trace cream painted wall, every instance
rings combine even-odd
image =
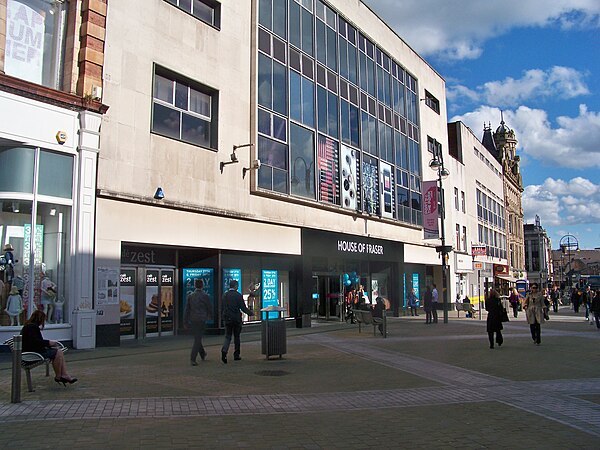
[[[240,1],[222,2],[222,28],[217,31],[162,0],[130,0],[126,2],[110,2],[108,12],[104,75],[104,102],[111,106],[103,120],[99,159],[98,186],[101,191],[114,192],[135,198],[151,198],[158,185],[165,190],[165,199],[176,205],[189,205],[218,214],[299,227],[306,227],[408,242],[420,245],[433,245],[423,241],[423,229],[351,214],[340,209],[329,210],[309,202],[280,200],[251,194],[252,175],[242,179],[242,167],[249,165],[251,152],[247,147],[237,151],[240,163],[225,167],[222,175],[219,171],[219,161],[228,161],[233,145],[253,142],[256,133],[251,130],[251,116],[256,112],[251,100],[251,66],[256,56],[251,46],[252,8],[256,1]],[[153,63],[155,63],[219,90],[219,151],[215,152],[150,134]],[[435,173],[425,166],[429,159],[426,144],[428,135],[446,143],[446,109],[444,80],[386,25],[358,0],[335,0],[330,3],[381,45],[419,79],[419,97],[423,98],[425,88],[440,100],[441,114],[437,115],[420,101],[423,179],[432,179]],[[171,208],[168,215],[176,214]],[[105,206],[100,201],[99,210]]]

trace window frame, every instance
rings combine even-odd
[[[221,30],[221,3],[217,1],[213,0],[189,0],[191,10],[189,11],[181,6],[180,5],[181,0],[164,0],[168,3],[172,5],[181,11],[208,25],[217,30]],[[212,10],[212,19],[210,22],[201,17],[193,13],[195,2],[198,2],[206,6]]]

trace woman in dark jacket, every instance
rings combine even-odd
[[[502,321],[503,307],[500,297],[495,289],[491,289],[485,302],[485,308],[488,313],[487,320],[487,329],[490,345],[490,349],[494,349],[494,333],[496,333],[496,337],[495,341],[500,347],[503,342],[503,338],[501,330],[503,329]]]
[[[44,327],[46,319],[46,315],[41,310],[36,310],[26,322],[21,331],[22,339],[22,348],[23,352],[35,352],[51,360],[55,374],[55,381],[66,386],[66,383],[72,384],[76,382],[77,378],[72,377],[68,374],[64,357],[63,352],[55,347],[58,343],[55,341],[43,339],[41,331]]]

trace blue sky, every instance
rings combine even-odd
[[[502,109],[506,125],[516,131],[524,185],[523,204],[526,223],[533,223],[536,213],[557,249],[561,237],[568,233],[575,235],[583,249],[600,248],[600,0],[363,0],[446,79],[448,121],[461,120],[481,138],[484,123],[491,122],[493,130],[499,125]]]

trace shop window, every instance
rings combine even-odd
[[[14,258],[14,265],[1,273],[8,292],[14,287],[17,294],[12,301],[8,313],[0,315],[0,326],[14,325],[19,327],[36,308],[48,313],[47,324],[69,322],[69,286],[71,235],[72,185],[73,155],[60,154],[37,148],[13,148],[0,148],[0,192],[11,192],[10,196],[0,193],[0,242],[3,248],[7,245]]]
[[[218,97],[218,91],[193,81],[176,75],[166,70],[157,67],[154,76],[152,129],[153,133],[179,140],[191,144],[215,150],[217,149],[217,133],[218,115],[217,111]]]
[[[8,75],[56,89],[60,89],[62,81],[62,71],[64,64],[64,55],[68,2],[29,0],[6,0],[6,43],[4,55],[4,72]]]
[[[221,6],[219,2],[211,0],[166,0],[167,2],[176,6],[180,9],[192,15],[198,19],[218,29],[220,28],[220,20]]]

